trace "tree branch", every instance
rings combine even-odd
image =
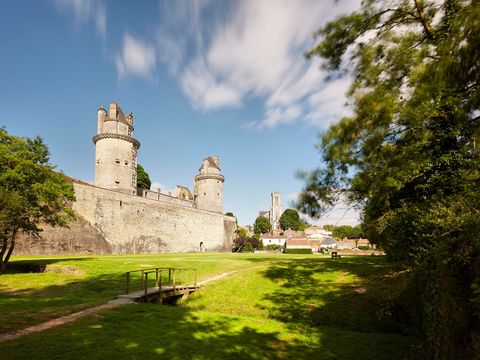
[[[433,32],[425,17],[423,10],[423,5],[419,3],[419,0],[414,0],[415,7],[417,11],[417,18],[421,23],[428,38],[432,40],[434,39]]]

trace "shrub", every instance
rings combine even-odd
[[[283,246],[274,244],[270,244],[265,247],[267,251],[268,250],[280,250],[284,247]]]
[[[288,249],[287,247],[285,250],[286,255],[287,254],[312,254],[312,250],[309,248],[290,249]]]

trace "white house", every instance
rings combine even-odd
[[[262,234],[261,233],[260,237],[262,240],[264,246],[273,245],[275,245],[284,246],[287,236],[280,235]]]

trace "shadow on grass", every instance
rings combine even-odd
[[[7,270],[5,274],[33,273],[41,273],[46,271],[48,266],[59,262],[78,261],[87,260],[86,258],[77,258],[71,257],[63,258],[59,257],[57,258],[48,258],[36,259],[22,260],[10,261],[7,265]],[[90,261],[93,258],[89,258]]]
[[[278,290],[266,296],[275,306],[270,310],[271,316],[289,324],[302,323],[311,326],[327,326],[363,332],[382,332],[407,334],[411,333],[408,328],[409,324],[407,317],[400,319],[392,316],[388,312],[393,299],[403,290],[403,284],[399,276],[405,269],[401,264],[388,264],[383,258],[347,257],[340,260],[322,258],[318,259],[300,259],[289,262],[272,265],[264,272],[264,276],[281,285]],[[333,274],[327,277],[322,274]]]
[[[412,315],[398,301],[399,297],[404,296],[406,283],[403,278],[407,270],[402,264],[388,263],[384,257],[372,257],[358,256],[339,259],[319,258],[297,259],[292,261],[274,264],[264,271],[264,276],[280,285],[277,290],[265,296],[274,306],[268,309],[270,317],[286,324],[293,329],[304,326],[311,329],[324,329],[322,338],[324,343],[335,343],[349,346],[348,342],[338,341],[337,336],[338,331],[350,331],[358,333],[350,341],[358,341],[362,334],[378,334],[377,339],[381,341],[384,335],[398,335],[399,342],[389,348],[402,359],[408,353],[413,354],[415,350],[417,330],[413,326]],[[390,358],[397,358],[392,353]]]
[[[267,309],[270,319],[241,317],[190,309],[186,307],[171,307],[148,304],[131,305],[97,314],[51,331],[32,335],[0,345],[0,354],[10,359],[34,358],[39,359],[65,358],[72,359],[104,359],[108,358],[137,359],[159,358],[172,359],[402,359],[414,339],[403,336],[403,326],[393,319],[379,321],[378,305],[392,295],[391,281],[396,278],[386,276],[393,271],[399,271],[402,267],[393,267],[380,258],[343,258],[339,261],[322,258],[279,257],[272,262],[272,258],[251,258],[252,263],[270,261],[268,268],[261,271],[263,276],[279,285],[278,289],[264,296],[272,305]],[[73,281],[67,285],[50,286],[16,298],[21,308],[22,296],[38,298],[38,303],[33,302],[36,321],[49,305],[59,301],[52,309],[63,308],[71,310],[73,304],[79,306],[78,296],[83,296],[86,302],[103,302],[121,292],[124,284],[122,274],[111,274]],[[351,282],[353,274],[357,279]]]
[[[42,334],[36,334],[8,343],[0,344],[0,351],[9,359],[31,358],[34,353],[36,359],[66,358],[71,359],[107,359],[111,358],[132,359],[148,359],[152,358],[171,359],[255,359],[312,358],[314,351],[302,344],[293,342],[285,343],[280,337],[279,332],[273,331],[267,326],[253,321],[237,324],[238,318],[206,313],[194,314],[189,309],[145,304],[140,305],[129,305],[78,321],[72,326],[67,326]]]
[[[10,263],[9,271],[0,278],[0,305],[0,334],[15,331],[84,309],[104,303],[120,294],[124,288],[124,276],[120,273],[107,274],[93,277],[87,275],[77,267],[68,265],[69,261],[83,261],[85,258],[58,258],[32,260],[21,260]],[[13,283],[13,287],[9,287],[9,281]],[[54,265],[61,261],[62,265]]]

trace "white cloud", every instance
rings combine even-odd
[[[335,81],[331,84],[325,84],[326,73],[320,70],[320,59],[304,60],[303,53],[314,45],[311,34],[330,19],[341,13],[351,11],[358,6],[359,0],[340,1],[338,6],[332,2],[303,0],[243,0],[229,3],[225,6],[220,7],[210,1],[198,2],[194,1],[166,2],[163,7],[157,36],[160,58],[178,81],[183,92],[195,107],[207,111],[223,107],[241,106],[246,97],[263,100],[264,106],[264,115],[262,119],[248,123],[247,128],[269,128],[298,121],[303,121],[316,126],[326,126],[346,112],[342,109],[345,99],[346,80]]]
[[[94,25],[98,34],[105,39],[107,22],[107,14],[105,2],[102,0],[52,0],[59,11],[70,18],[70,15],[73,14],[74,20],[77,26],[87,26],[90,24]]]
[[[345,203],[338,203],[332,210],[318,219],[314,219],[304,214],[300,214],[300,217],[309,224],[322,226],[323,225],[332,224],[337,226],[342,225],[358,225],[360,222],[360,210],[352,207]]]
[[[360,223],[360,214],[359,210],[349,207],[344,204],[338,204],[327,214],[323,216],[319,219],[307,219],[308,222],[315,225],[321,225],[332,224],[337,226],[340,225],[356,225]]]
[[[120,79],[121,78],[129,74],[131,74],[147,78],[153,76],[156,64],[156,57],[155,48],[150,44],[143,40],[134,37],[126,31],[123,38],[123,44],[121,52],[116,55],[115,62]]]
[[[335,120],[347,115],[350,115],[352,109],[345,107],[346,99],[345,95],[350,85],[351,77],[344,77],[332,81],[324,85],[320,90],[309,95],[307,101],[310,111],[306,118],[309,123],[318,125],[319,126],[327,126]]]
[[[196,61],[192,62],[184,71],[181,78],[181,87],[184,92],[192,101],[195,106],[200,107],[207,110],[224,106],[236,106],[240,105],[241,96],[234,87],[232,87],[226,84],[219,83],[208,69],[205,63],[200,59],[196,59]]]
[[[154,191],[158,191],[159,188],[160,190],[160,192],[164,194],[170,195],[175,190],[171,188],[158,182],[152,182],[150,189],[150,190]]]

